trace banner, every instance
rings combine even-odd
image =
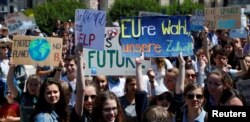
[[[30,16],[29,17],[24,14],[25,13],[20,12],[16,12],[14,13],[9,13],[5,18],[5,22],[9,30],[9,32],[10,34],[17,33],[24,30],[31,29],[35,27],[36,27],[36,23],[34,17]]]
[[[240,29],[233,29],[229,31],[229,37],[232,38],[246,38],[248,33],[246,29],[243,27]]]
[[[102,51],[95,50],[89,49],[85,49],[85,60],[86,66],[85,75],[135,75],[135,59],[133,58],[128,58],[122,57],[121,47],[119,41],[120,28],[118,27],[106,27],[105,32],[104,46],[104,50]],[[150,61],[144,61],[143,66],[143,72],[145,75],[147,71],[150,66]]]
[[[143,11],[139,11],[139,15],[140,17],[151,16],[167,16],[165,14],[153,12]]]
[[[241,27],[241,8],[239,7],[220,7],[218,8],[205,8],[205,26],[206,26],[210,29],[214,30],[215,29],[240,29]]]
[[[203,30],[204,22],[205,24],[205,19],[203,10],[195,10],[192,15],[190,19],[190,30],[197,31]]]
[[[248,106],[250,106],[250,81],[248,80],[238,80],[240,81],[236,82],[236,88],[245,98]]]
[[[104,46],[104,40],[103,42],[104,37],[106,20],[106,15],[105,11],[88,10],[82,9],[76,9],[75,14],[75,44],[81,43],[85,49],[86,48],[99,50],[103,50],[104,49],[103,44]]]
[[[13,40],[12,49],[12,55],[13,61],[17,64],[32,65],[47,66],[58,66],[60,60],[62,60],[62,38],[49,38],[51,37],[46,38],[31,36],[22,36],[16,35],[18,36],[14,36]]]
[[[152,17],[143,17],[121,18],[121,42],[123,54],[124,57],[139,57],[142,51],[143,53],[144,51],[145,57],[177,57],[181,51],[183,54],[183,56],[193,55],[193,45],[191,36],[189,28],[189,16],[154,16]]]

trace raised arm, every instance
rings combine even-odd
[[[185,76],[185,60],[183,59],[182,52],[181,52],[178,58],[179,62],[180,62],[179,69],[179,75],[176,82],[175,87],[175,92],[176,94],[180,94],[184,92],[184,88]]]
[[[142,67],[142,63],[144,59],[144,55],[142,52],[142,56],[140,58],[136,58],[136,75],[137,89],[139,91],[144,91],[143,85],[144,86],[142,83],[143,83]]]
[[[58,67],[55,68],[56,70],[54,77],[54,78],[59,80],[60,78],[61,80],[61,74],[64,68],[64,62],[62,61],[60,61]]]
[[[78,116],[82,117],[83,113],[84,97],[85,96],[84,93],[85,84],[84,71],[84,60],[83,47],[79,46],[77,46],[76,52],[77,64],[77,74],[76,91],[76,99],[75,108],[74,106],[75,110],[75,111]]]
[[[9,69],[7,77],[7,83],[8,87],[12,93],[15,98],[17,97],[18,93],[18,89],[15,85],[14,77],[14,73],[15,65],[12,59],[13,58],[10,58],[9,65],[10,68]]]

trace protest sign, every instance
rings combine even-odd
[[[120,36],[122,46],[123,56],[126,57],[139,57],[142,51],[143,53],[144,51],[145,57],[174,57],[178,56],[181,51],[185,57],[186,56],[193,55],[193,46],[192,39],[190,35],[189,24],[189,16],[155,16],[151,17],[140,17],[122,18],[121,21],[121,38]]]
[[[144,11],[139,11],[139,15],[140,17],[151,16],[167,16],[161,13],[152,12]]]
[[[190,19],[190,30],[197,31],[203,30],[204,22],[205,24],[205,19],[203,10],[195,10],[192,15]]]
[[[13,40],[12,49],[12,55],[13,61],[17,64],[32,65],[49,66],[58,66],[59,62],[62,58],[62,39],[60,38],[49,38],[51,37],[46,38],[31,36],[22,36],[16,35],[18,36],[14,36]]]
[[[240,81],[236,82],[236,89],[245,97],[248,107],[250,104],[250,81],[248,80],[238,80]]]
[[[24,30],[31,29],[35,27],[36,27],[36,25],[34,17],[29,17],[24,14],[25,13],[19,12],[15,12],[13,13],[9,13],[5,18],[5,22],[9,30],[9,32],[10,34],[15,33],[17,33]]]
[[[135,75],[135,59],[122,57],[121,47],[119,41],[120,28],[118,27],[106,27],[105,32],[104,46],[104,50],[102,51],[95,50],[91,49],[86,49],[84,50],[86,55],[84,56],[85,60],[86,66],[85,74],[88,75]],[[150,65],[150,61],[144,61],[143,66],[143,73],[147,74],[146,73]]]
[[[86,48],[87,48],[99,50],[103,50],[104,48],[104,40],[103,42],[104,37],[106,20],[106,15],[105,11],[88,10],[82,9],[76,9],[75,14],[75,44],[81,43],[85,49]]]
[[[216,8],[205,8],[205,13],[204,11],[205,17],[205,26],[206,26],[210,29],[240,29],[241,27],[241,8],[239,7],[220,7]]]
[[[246,29],[243,27],[240,29],[233,29],[229,31],[229,37],[232,38],[246,38],[248,33]]]

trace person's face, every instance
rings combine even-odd
[[[207,85],[209,93],[213,96],[216,96],[221,95],[221,94],[223,90],[223,82],[221,81],[221,77],[216,74],[211,74],[208,78]]]
[[[113,99],[107,99],[104,104],[102,111],[103,118],[105,122],[115,122],[116,117],[118,113],[117,102]]]
[[[196,82],[196,75],[194,70],[193,69],[190,69],[186,70],[186,83],[192,83]]]
[[[215,60],[216,66],[223,67],[227,65],[228,59],[226,56],[223,56],[219,54],[217,54],[215,58]]]
[[[7,48],[5,47],[0,47],[0,55],[6,55],[7,51]]]
[[[164,78],[164,83],[168,90],[173,91],[174,91],[175,87],[175,83],[176,79],[172,73],[166,73],[165,77]]]
[[[237,97],[234,97],[229,100],[227,101],[226,102],[224,105],[221,106],[243,106],[243,104],[241,100]]]
[[[100,91],[104,91],[107,87],[107,82],[108,84],[106,77],[107,76],[101,75],[100,76],[96,76],[96,81],[97,87]]]
[[[84,109],[88,111],[90,113],[91,113],[95,99],[97,94],[96,93],[96,89],[92,86],[87,86],[86,88],[85,86],[84,93],[85,91],[84,102]]]
[[[185,100],[188,106],[188,108],[200,109],[201,108],[204,101],[203,93],[201,88],[199,88],[192,91],[188,91],[185,97]]]
[[[233,47],[231,45],[227,45],[223,48],[228,52],[231,53],[233,51]]]
[[[58,102],[60,98],[60,92],[58,86],[55,84],[51,84],[50,86],[49,84],[45,90],[44,96],[46,101],[50,104],[53,105],[57,103],[58,103]]]
[[[75,75],[76,73],[76,64],[74,60],[70,60],[69,62],[69,60],[65,60],[65,64],[64,65],[66,69],[67,75]]]
[[[247,67],[250,67],[250,56],[247,56],[246,55],[245,60]]]
[[[167,109],[168,108],[169,108],[171,101],[171,99],[169,93],[166,93],[166,92],[158,96],[156,96],[156,104],[159,106],[161,106]]]
[[[33,79],[29,81],[28,81],[27,85],[27,89],[31,95],[35,95],[39,92],[40,86],[40,81]]]
[[[136,79],[134,79],[127,84],[127,88],[128,92],[136,92],[137,88],[136,83]]]

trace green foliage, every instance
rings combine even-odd
[[[47,0],[46,2],[42,4],[35,7],[34,9],[34,13],[37,25],[38,25],[40,29],[48,33],[51,33],[55,22],[58,19],[62,21],[66,21],[70,19],[73,20],[74,20],[75,13],[75,9],[84,9],[85,7],[86,6],[76,0]]]
[[[161,11],[161,7],[157,0],[115,0],[115,1],[111,9],[109,10],[108,15],[108,21],[110,22],[115,21],[120,19],[120,17],[128,17],[137,16],[139,15],[139,11],[146,11],[155,12],[159,12]]]
[[[198,3],[193,3],[192,0],[184,0],[183,4],[180,5],[178,9],[178,0],[174,0],[173,4],[170,5],[166,7],[166,14],[169,15],[179,15],[177,14],[183,15],[192,14],[192,11],[198,9],[198,10],[202,10],[204,9],[203,5],[202,5]],[[178,12],[179,10],[179,14]]]

